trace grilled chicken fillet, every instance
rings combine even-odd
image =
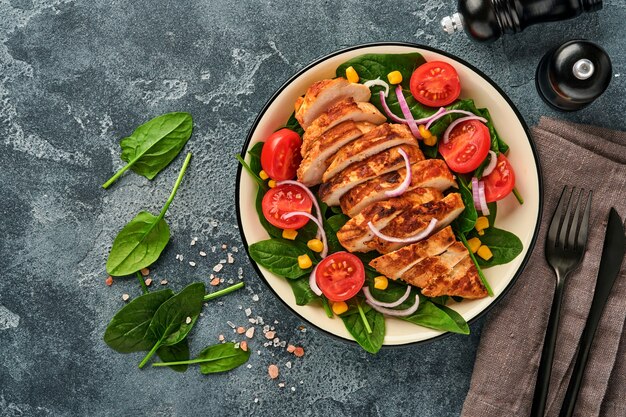
[[[331,163],[333,155],[335,155],[339,149],[348,143],[362,136],[376,126],[370,123],[364,122],[356,122],[349,120],[338,125],[329,130],[320,137],[310,148],[303,159],[297,172],[298,181],[310,187],[321,183],[323,174]]]
[[[339,150],[332,160],[331,164],[323,175],[322,180],[326,182],[353,163],[361,161],[382,151],[398,145],[413,145],[417,144],[408,127],[404,125],[385,123],[376,127],[358,139],[348,144]]]
[[[344,77],[322,80],[314,83],[309,87],[305,95],[297,100],[295,104],[295,116],[302,127],[306,130],[315,119],[332,105],[337,102],[347,98],[351,98],[356,102],[369,102],[371,95],[369,87],[362,84],[348,82]]]
[[[319,189],[319,195],[320,199],[330,206],[334,206],[339,205],[339,199],[347,192],[359,184],[386,173],[396,170],[405,165],[404,157],[397,151],[400,147],[406,152],[412,164],[424,158],[423,155],[417,146],[412,146],[402,145],[385,150],[364,160],[351,165],[334,177],[328,182],[321,185]]]
[[[406,282],[417,287],[425,288],[433,278],[438,278],[442,276],[446,276],[450,274],[455,266],[465,258],[469,256],[469,252],[462,243],[456,242],[446,249],[448,250],[436,256],[426,257],[403,273],[400,278]]]
[[[401,184],[405,177],[406,170],[403,168],[397,171],[391,172],[358,185],[343,195],[340,199],[340,204],[343,212],[352,217],[356,215],[367,206],[375,202],[386,198],[385,192],[396,188]],[[443,160],[435,159],[420,160],[411,166],[412,178],[408,190],[415,189],[419,187],[426,187],[435,188],[443,191],[451,187],[457,187],[452,174]]]
[[[487,297],[488,293],[478,274],[478,270],[469,256],[467,256],[453,268],[450,274],[432,278],[422,290],[422,294],[429,297],[436,297],[442,295],[459,296],[468,299],[474,299]]]

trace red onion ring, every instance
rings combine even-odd
[[[390,197],[397,197],[403,194],[408,188],[412,180],[412,173],[410,161],[408,156],[402,148],[398,148],[398,153],[404,158],[406,171],[405,179],[403,181],[398,187],[392,190],[385,191],[385,196]]]
[[[475,114],[471,112],[462,110],[446,110],[444,107],[439,110],[443,109],[444,111],[443,113],[437,114],[431,117],[426,126],[424,128],[429,129],[435,121],[446,115],[455,113],[458,114],[464,114],[468,116],[475,116]]]
[[[420,233],[416,235],[412,236],[408,238],[398,238],[385,235],[369,221],[367,225],[374,235],[375,235],[381,239],[394,243],[412,243],[420,241],[427,237],[435,228],[438,221],[436,218],[432,218],[428,226]]]
[[[452,130],[459,124],[465,121],[472,120],[478,120],[484,123],[488,123],[486,119],[478,116],[473,115],[473,116],[464,117],[454,120],[448,127],[444,133],[443,138],[443,144],[448,143],[449,139],[449,135]]]
[[[289,180],[284,180],[277,183],[277,185],[289,184],[297,186],[301,188],[311,199],[314,206],[316,210],[316,216],[319,224],[323,224],[322,214],[318,203],[316,198],[312,192],[310,191],[308,187],[297,181]],[[319,228],[316,237],[318,239],[322,236]],[[323,231],[323,228],[320,229]]]
[[[406,119],[406,122],[410,129],[413,135],[417,138],[421,138],[419,131],[418,126],[411,112],[407,102],[403,94],[401,85],[398,85],[395,91],[398,99],[399,104],[403,114]]]
[[[391,111],[386,102],[385,95],[383,91],[380,91],[379,93],[382,106],[386,113],[388,118],[398,123],[401,123],[406,124],[407,122],[406,120],[397,116]]]
[[[482,176],[484,177],[489,175],[495,168],[497,164],[497,156],[494,151],[489,150],[489,154],[491,158],[488,164],[483,171]]]
[[[488,216],[490,213],[486,200],[484,186],[484,181],[480,181],[479,184],[478,188],[479,200],[482,214]]]
[[[414,304],[410,307],[404,310],[396,310],[380,307],[371,303],[366,299],[366,303],[372,307],[375,310],[383,314],[390,316],[401,317],[408,316],[414,313],[418,309],[419,305],[419,295],[416,295]]]
[[[316,295],[320,296],[322,295],[322,291],[321,290],[317,284],[316,279],[316,272],[319,265],[318,263],[314,268],[310,275],[309,280],[309,285],[311,289]]]
[[[472,177],[471,181],[472,185],[472,190],[473,202],[476,209],[478,209],[482,206],[480,206],[479,191],[479,182],[477,178],[476,177]]]
[[[411,286],[407,285],[407,289],[404,295],[397,300],[393,302],[385,303],[386,302],[381,302],[373,297],[367,286],[363,286],[362,290],[363,290],[365,296],[368,302],[374,305],[381,307],[386,307],[391,308],[396,307],[403,303],[409,296],[411,291]]]
[[[300,211],[295,211],[286,213],[281,216],[282,219],[288,219],[295,216],[303,216],[308,218],[312,221],[316,223],[318,227],[318,231],[321,231],[322,240],[324,247],[320,255],[322,259],[326,257],[328,251],[327,238],[321,222],[315,217],[308,212]]]
[[[386,98],[389,94],[389,90],[390,90],[389,86],[386,82],[382,80],[381,80],[379,76],[377,79],[366,81],[363,85],[368,87],[369,89],[373,86],[380,86],[385,88],[385,92],[384,94]]]

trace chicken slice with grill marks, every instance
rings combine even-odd
[[[320,199],[330,206],[334,206],[339,205],[340,197],[357,185],[383,174],[396,170],[405,165],[404,157],[397,151],[401,148],[405,151],[411,164],[423,159],[424,157],[422,153],[417,146],[400,145],[383,151],[364,160],[351,165],[334,177],[328,182],[321,185],[319,189],[319,195]]]
[[[311,147],[303,159],[297,172],[298,180],[309,187],[322,183],[322,176],[332,161],[332,157],[341,147],[365,134],[377,125],[365,122],[356,122],[349,120],[338,125],[329,130],[320,137]]]
[[[432,278],[422,290],[422,294],[431,297],[435,297],[443,295],[458,296],[468,299],[485,298],[488,294],[487,290],[481,280],[476,267],[474,263],[468,255],[453,268],[450,274]]]
[[[340,199],[340,204],[343,212],[352,217],[356,215],[367,206],[375,202],[386,198],[385,192],[396,188],[404,181],[406,170],[403,168],[397,171],[391,172],[358,185],[343,195]],[[412,178],[408,190],[415,189],[419,187],[426,187],[435,188],[443,191],[451,187],[456,187],[453,175],[448,168],[445,161],[437,159],[427,159],[414,163],[411,168]]]
[[[424,240],[403,247],[397,250],[378,257],[370,261],[369,265],[375,269],[380,273],[392,279],[397,279],[401,276],[414,265],[422,261],[423,259],[437,255],[443,252],[449,247],[455,243],[455,237],[451,227],[448,226]]]
[[[370,221],[378,227],[384,227],[404,210],[418,204],[427,202],[432,198],[437,198],[441,197],[440,192],[436,191],[432,194],[428,194],[408,192],[399,197],[392,198],[384,201],[379,202],[366,208],[357,216],[349,220],[336,234],[340,244],[350,252],[363,252],[371,250],[364,244],[373,238],[373,234],[367,225]]]
[[[327,182],[333,177],[353,163],[358,162],[389,148],[400,145],[416,145],[417,142],[406,125],[392,124],[385,123],[376,127],[361,137],[341,148],[333,158],[332,162],[322,177],[322,182]]]
[[[302,127],[306,130],[314,120],[336,102],[347,98],[351,98],[356,102],[369,102],[371,95],[369,87],[358,83],[351,83],[342,77],[332,79],[327,79],[315,82],[308,88],[304,96],[297,99],[295,105],[295,116]]]
[[[465,258],[469,256],[469,252],[462,243],[456,242],[442,253],[437,256],[426,257],[403,273],[400,278],[406,282],[417,287],[425,288],[432,279],[450,274],[454,267]]]
[[[305,131],[303,138],[303,143],[301,151],[303,157],[311,147],[325,132],[343,122],[350,120],[357,122],[369,122],[378,125],[385,122],[386,118],[373,104],[366,102],[356,102],[351,98],[347,98],[336,103],[329,108],[313,121]]]
[[[380,231],[387,236],[398,238],[409,238],[418,234],[425,230],[433,218],[438,220],[434,230],[439,230],[449,225],[464,209],[464,205],[460,194],[456,193],[452,193],[440,200],[418,205],[404,211]],[[375,249],[382,253],[389,253],[407,244],[403,243],[396,243],[376,237],[366,243],[371,249]]]

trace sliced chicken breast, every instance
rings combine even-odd
[[[398,145],[418,145],[407,126],[398,124],[389,124],[385,123],[373,129],[363,136],[340,149],[334,157],[331,164],[322,177],[323,182],[327,182],[333,177],[353,163],[361,161],[382,151]]]
[[[370,89],[362,84],[349,82],[343,77],[323,80],[314,83],[309,87],[305,95],[297,100],[295,106],[295,116],[302,127],[306,130],[312,122],[331,106],[337,102],[347,98],[351,98],[356,102],[369,102],[371,95]]]
[[[357,122],[369,122],[378,125],[385,122],[386,118],[373,104],[366,102],[356,102],[351,98],[347,98],[336,103],[330,107],[312,122],[305,131],[303,138],[303,148],[305,144],[307,149],[324,133],[335,126],[345,121],[350,120]]]
[[[312,146],[305,155],[297,172],[298,180],[304,184],[310,187],[321,183],[323,174],[331,163],[333,155],[342,147],[348,143],[362,136],[377,125],[365,122],[355,122],[350,120],[342,123],[329,130],[318,139]]]
[[[396,188],[401,184],[405,177],[406,170],[403,168],[397,171],[386,174],[363,183],[353,188],[342,196],[340,200],[340,204],[343,212],[352,217],[369,205],[377,201],[385,199],[385,192]],[[451,187],[456,187],[453,175],[448,168],[445,161],[437,159],[429,159],[420,161],[412,165],[411,171],[412,177],[409,190],[415,189],[419,187],[426,187],[435,188],[443,191]]]
[[[380,273],[392,279],[398,279],[408,270],[414,265],[420,262],[425,258],[434,256],[443,252],[449,247],[455,243],[455,237],[451,227],[447,226],[427,239],[401,248],[395,251],[378,257],[373,260],[368,264]]]
[[[433,278],[437,278],[441,276],[446,276],[451,273],[454,267],[465,258],[469,256],[469,252],[462,243],[456,242],[445,250],[446,251],[438,255],[425,258],[406,271],[401,277],[403,281],[420,288],[425,288]]]
[[[383,174],[396,170],[405,165],[404,157],[398,152],[398,148],[402,148],[408,156],[411,163],[415,163],[423,158],[423,155],[417,146],[411,146],[403,145],[388,149],[364,160],[351,165],[334,177],[328,182],[321,185],[319,189],[319,195],[320,199],[330,206],[334,206],[339,205],[340,197],[357,185]]]
[[[475,299],[487,297],[488,293],[478,274],[478,270],[469,256],[467,256],[453,268],[450,274],[437,277],[430,280],[427,285],[422,290],[422,294],[431,297],[435,297],[443,295],[458,296],[468,299]]]
[[[433,218],[438,220],[435,230],[439,230],[449,225],[464,209],[464,205],[460,194],[456,193],[451,193],[441,200],[426,203],[406,210],[387,225],[381,232],[388,236],[399,238],[408,238],[420,233],[425,229]],[[369,247],[382,253],[388,253],[398,249],[406,244],[390,242],[375,236],[371,241],[366,243]]]

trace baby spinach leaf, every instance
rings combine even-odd
[[[250,255],[255,262],[270,271],[280,276],[290,279],[296,279],[309,274],[313,268],[301,269],[298,264],[298,257],[304,254],[309,255],[310,259],[315,263],[315,255],[305,246],[301,245],[296,242],[290,242],[283,240],[274,238],[255,243],[249,246],[249,251]]]
[[[298,121],[295,117],[295,113],[296,112],[292,113],[285,126],[284,127],[294,131],[300,135],[301,137],[304,133],[304,130]]]
[[[410,316],[406,317],[401,317],[401,319],[421,326],[437,330],[446,331],[463,334],[469,334],[469,327],[463,317],[455,311],[442,305],[438,305],[426,299],[421,301],[416,312]]]
[[[113,276],[123,276],[132,274],[150,265],[158,259],[162,251],[169,241],[170,231],[164,217],[167,210],[174,198],[182,180],[191,158],[191,153],[188,153],[173,189],[167,201],[157,217],[143,210],[119,232],[114,241],[106,263],[106,271]]]
[[[385,319],[383,315],[364,303],[360,304],[372,331],[371,333],[368,332],[359,313],[357,306],[351,303],[349,310],[340,316],[347,330],[362,348],[368,352],[374,354],[378,352],[382,346],[385,334]],[[356,302],[362,302],[357,300]]]
[[[480,257],[476,258],[479,265],[484,268],[507,263],[516,258],[523,251],[523,245],[520,239],[514,234],[505,230],[499,229],[494,227],[490,227],[484,230],[484,235],[478,236],[482,243],[484,245],[488,246],[494,256],[488,261],[486,261]]]
[[[189,113],[181,112],[174,112],[159,116],[147,122],[135,129],[131,136],[124,138],[120,143],[122,150],[121,159],[127,162],[127,165],[120,170],[104,184],[103,188],[107,188],[120,177],[129,168],[141,175],[151,180],[177,156],[191,136],[193,125],[192,117]]]
[[[190,356],[188,341],[189,340],[185,338],[177,344],[169,346],[162,346],[157,350],[157,354],[163,362],[176,362],[185,361],[189,360]],[[189,366],[186,364],[180,364],[178,365],[170,365],[171,369],[177,372],[185,372]]]
[[[153,346],[153,342],[145,337],[152,318],[159,307],[166,301],[174,295],[173,291],[168,289],[158,291],[142,295],[134,299],[117,312],[108,325],[104,335],[104,340],[107,345],[116,351],[122,353],[128,353],[148,350]]]
[[[509,148],[509,147],[499,135],[496,130],[491,117],[489,110],[484,108],[478,110],[481,116],[488,120],[486,124],[489,129],[491,138],[491,150],[497,154],[502,153],[506,154]]]
[[[457,233],[457,237],[464,245],[468,251],[470,258],[474,264],[476,268],[481,281],[485,287],[489,296],[492,297],[494,295],[489,283],[486,278],[484,274],[480,265],[477,260],[477,256],[472,252],[466,236],[464,233]]]
[[[262,170],[261,159],[261,155],[264,144],[264,142],[257,142],[248,152],[250,159],[250,167],[253,172],[258,175],[258,173]]]
[[[295,297],[296,304],[301,306],[309,304],[320,299],[311,289],[309,283],[309,279],[307,276],[297,279],[291,279],[287,281],[291,287]]]
[[[154,342],[152,348],[140,364],[141,369],[154,353],[162,346],[169,346],[177,344],[185,338],[195,323],[201,311],[205,292],[205,287],[203,282],[197,282],[189,285],[180,292],[163,303],[157,310],[149,326],[146,336],[147,340]]]
[[[206,374],[225,372],[231,370],[240,366],[248,361],[251,352],[249,350],[245,351],[235,346],[233,342],[209,346],[201,351],[195,359],[180,361],[154,363],[153,367],[164,366],[175,366],[191,364],[199,364],[201,373]]]
[[[478,215],[474,205],[472,192],[469,188],[467,183],[463,176],[458,175],[457,178],[459,189],[465,208],[464,210],[454,222],[458,230],[462,233],[467,233],[474,228]]]
[[[363,82],[379,78],[385,81],[387,80],[387,74],[393,71],[400,71],[403,78],[403,84],[408,85],[411,75],[416,68],[426,62],[420,53],[409,53],[407,54],[363,54],[346,61],[337,68],[336,73],[336,77],[345,77],[347,68],[351,66],[355,69],[359,76],[361,82]]]
[[[327,219],[327,222],[330,227],[331,231],[336,234],[347,222],[350,218],[347,215],[343,214],[335,214]]]

